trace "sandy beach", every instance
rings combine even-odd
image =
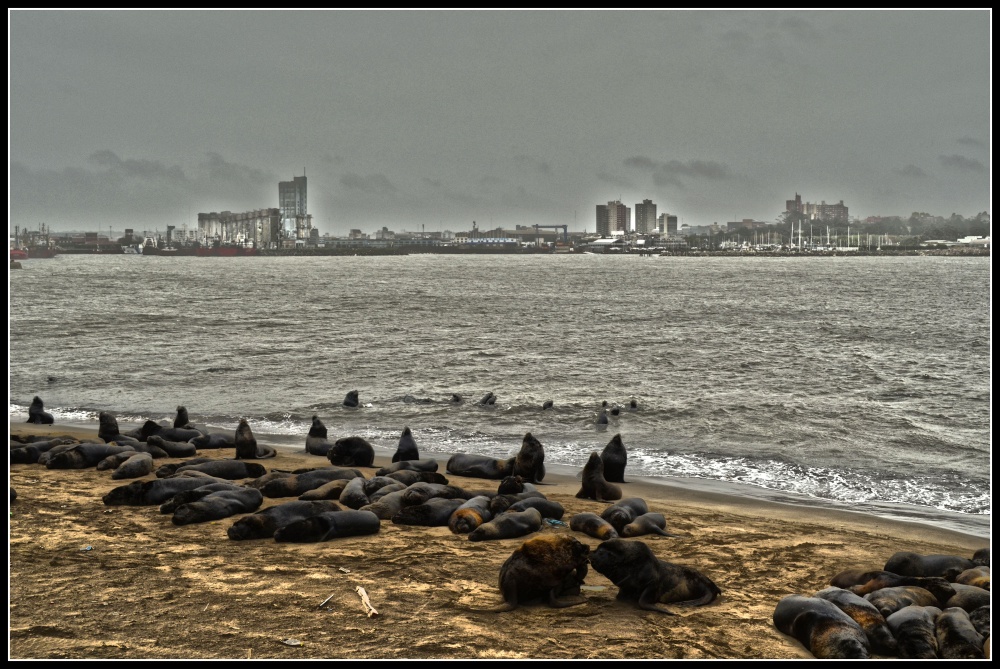
[[[615,600],[618,588],[592,568],[585,579],[586,604],[563,609],[531,604],[506,613],[477,612],[502,603],[497,583],[500,566],[526,538],[473,542],[442,527],[401,526],[383,520],[378,534],[311,544],[278,543],[273,540],[231,541],[225,532],[238,517],[178,527],[156,507],[104,506],[101,495],[130,481],[112,480],[110,471],[49,469],[39,464],[10,464],[10,484],[18,496],[9,509],[9,657],[13,659],[321,658],[774,659],[812,658],[803,645],[776,630],[771,619],[776,603],[787,594],[810,595],[828,585],[832,576],[848,568],[880,569],[897,550],[969,556],[990,543],[989,538],[847,512],[763,502],[641,481],[622,484],[625,497],[641,497],[682,537],[641,536],[660,559],[698,569],[721,587],[722,597],[705,607],[671,606],[673,617],[645,611]],[[564,521],[584,510],[599,513],[607,503],[574,498],[581,484],[571,475],[549,473],[538,490],[565,507]],[[278,457],[259,461],[269,470],[327,466],[327,459],[281,448]],[[10,423],[10,435],[96,436],[96,430]],[[497,482],[446,475],[451,484],[471,489],[495,489]],[[593,549],[601,542],[563,526],[544,525],[540,533],[570,533]],[[358,589],[363,587],[378,615],[368,617]],[[233,458],[232,448],[198,453],[211,458]],[[390,458],[379,455],[372,468],[360,468],[368,478]],[[265,498],[263,508],[290,500]]]

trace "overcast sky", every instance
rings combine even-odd
[[[852,216],[929,214],[970,216],[990,209],[991,10],[885,11],[54,11],[9,10],[9,228],[68,230],[153,229],[196,224],[199,212],[277,207],[277,182],[306,174],[309,211],[320,232],[450,230],[540,224],[595,230],[595,205],[618,199],[633,208],[646,197],[690,226],[750,218],[773,222],[797,191],[805,202],[845,202]]]

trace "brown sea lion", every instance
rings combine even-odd
[[[277,453],[274,447],[258,445],[257,441],[253,434],[252,430],[245,418],[241,418],[239,424],[236,429],[234,438],[235,452],[235,459],[242,460],[262,459],[276,457]]]
[[[511,504],[506,511],[511,512],[523,511],[529,508],[536,508],[542,515],[543,519],[548,519],[561,520],[565,512],[564,508],[559,502],[541,497],[529,497]]]
[[[882,588],[911,585],[921,587],[931,592],[936,596],[940,605],[944,605],[947,600],[955,594],[954,588],[946,579],[939,577],[925,577],[905,576],[882,570],[867,570],[851,569],[839,573],[831,579],[830,585],[847,589],[856,594],[863,596]]]
[[[307,491],[299,495],[298,499],[303,501],[324,500],[339,500],[339,499],[350,479],[336,479],[325,483],[317,488]]]
[[[393,463],[401,461],[411,461],[419,460],[419,455],[417,445],[409,427],[405,426],[399,439],[396,452],[392,455],[391,462]]]
[[[540,530],[542,525],[542,517],[540,512],[536,509],[531,508],[520,512],[505,512],[482,524],[469,533],[469,541],[478,541],[514,538],[527,535]]]
[[[935,619],[935,634],[938,644],[938,656],[943,659],[984,659],[983,646],[984,638],[975,628],[966,610],[958,607],[951,607],[944,609]]]
[[[721,590],[710,578],[692,568],[667,562],[658,558],[646,544],[640,541],[617,538],[603,541],[590,556],[592,567],[619,587],[617,599],[636,603],[639,608],[673,615],[673,613],[659,604],[674,603],[686,606],[702,606],[710,603],[721,595]]]
[[[599,455],[595,450],[590,456],[582,471],[582,479],[581,488],[576,494],[577,498],[601,501],[610,501],[622,499],[622,491],[620,487],[606,480],[604,474],[604,465]]]
[[[596,514],[589,512],[581,512],[573,515],[570,519],[570,529],[574,531],[581,532],[599,540],[604,541],[610,539],[618,538],[618,533],[611,524]]]
[[[659,513],[648,512],[638,516],[631,522],[622,527],[621,533],[621,537],[630,538],[645,535],[653,534],[670,537],[678,537],[686,535],[669,532],[666,529],[666,520],[664,515]]]
[[[516,457],[505,460],[499,460],[485,456],[466,454],[453,454],[446,464],[446,471],[453,475],[477,478],[495,479],[499,480],[511,475]]]
[[[977,586],[957,583],[953,583],[952,586],[955,590],[956,594],[947,600],[943,608],[958,607],[970,612],[982,606],[990,605],[990,591]]]
[[[625,483],[624,477],[624,473],[627,461],[627,453],[620,434],[615,434],[604,448],[600,454],[600,458],[603,464],[603,474],[606,481],[618,483]]]
[[[955,555],[944,555],[938,554],[924,555],[913,552],[901,551],[891,556],[884,566],[884,570],[905,576],[942,577],[952,581],[961,572],[976,566],[974,562],[970,559]]]
[[[341,538],[377,534],[380,529],[380,520],[373,512],[361,510],[340,510],[321,514],[290,523],[276,530],[273,536],[276,542],[320,542]]]
[[[350,509],[357,510],[371,502],[364,490],[366,480],[362,477],[357,477],[348,481],[343,490],[338,500],[342,505]]]
[[[525,491],[525,487],[524,478],[519,475],[511,475],[501,480],[497,490],[497,494],[517,494]]]
[[[824,599],[793,594],[782,598],[778,603],[773,614],[773,623],[779,631],[796,639],[818,659],[866,659],[870,657],[870,647],[868,639],[859,625],[833,603]]]
[[[936,635],[936,617],[942,612],[937,606],[928,606],[908,605],[894,612],[886,618],[887,624],[897,643],[897,653],[900,658],[907,659],[934,659],[938,657],[938,647]]]
[[[847,614],[860,626],[867,636],[872,650],[883,655],[894,655],[897,651],[897,643],[885,620],[884,616],[868,601],[862,597],[844,589],[831,586],[816,592],[814,596],[831,602]]]
[[[976,550],[972,559],[975,565],[980,566],[990,566],[990,547],[987,547]]]
[[[374,460],[374,448],[368,441],[358,436],[351,436],[337,440],[326,455],[332,465],[351,467],[371,467]]]
[[[245,516],[237,520],[227,531],[228,537],[232,540],[245,540],[269,538],[273,538],[275,531],[279,528],[294,522],[316,515],[341,509],[336,502],[327,500],[321,501],[300,501],[296,500],[278,504]]]
[[[541,443],[528,431],[523,437],[521,447],[515,458],[514,464],[511,473],[516,476],[521,476],[527,483],[540,483],[545,476],[544,459],[544,449]]]
[[[463,502],[452,514],[448,521],[448,525],[451,532],[458,534],[470,532],[480,525],[492,519],[492,515],[489,510],[490,497],[484,496],[477,496]]]
[[[234,490],[222,490],[211,493],[196,501],[180,505],[173,513],[172,522],[176,525],[184,525],[222,519],[238,514],[252,512],[259,508],[264,500],[260,491],[254,488],[241,488]]]
[[[927,590],[917,586],[897,586],[879,589],[863,596],[872,603],[886,618],[900,609],[908,605],[927,606],[935,606],[939,603],[937,597]]]
[[[990,591],[990,566],[979,565],[971,569],[965,570],[956,577],[955,582],[960,584],[976,586]]]
[[[512,610],[523,604],[541,601],[554,608],[564,608],[585,603],[586,599],[580,595],[580,590],[588,571],[588,559],[589,547],[569,535],[542,535],[527,540],[508,557],[500,568],[498,583],[504,604],[492,611],[500,612]]]

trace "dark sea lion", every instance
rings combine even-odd
[[[980,566],[990,566],[990,547],[987,547],[976,550],[972,559],[975,565]]]
[[[28,408],[28,418],[27,423],[38,424],[54,424],[54,418],[52,414],[44,410],[44,404],[40,397],[35,395]]]
[[[394,524],[438,527],[447,526],[452,515],[466,500],[459,498],[453,498],[433,497],[422,503],[414,505],[404,505],[391,519]]]
[[[907,659],[932,659],[937,658],[938,647],[936,636],[936,617],[942,612],[937,606],[926,606],[910,605],[897,610],[886,618],[887,624],[897,643],[897,653],[900,658]]]
[[[419,460],[419,455],[417,445],[410,429],[407,425],[401,433],[396,451],[391,458],[391,462],[406,461],[414,461]]]
[[[176,458],[194,457],[197,453],[197,448],[195,444],[191,442],[182,442],[167,440],[157,435],[153,435],[148,437],[145,443],[150,448],[155,447],[160,449],[166,453],[167,457]]]
[[[935,606],[939,603],[937,597],[927,590],[917,586],[895,586],[880,589],[864,595],[865,599],[872,603],[886,618],[902,608],[909,605],[926,606]]]
[[[620,536],[625,526],[633,521],[639,516],[649,512],[646,502],[640,498],[634,497],[632,498],[626,498],[604,509],[600,515],[611,524]]]
[[[186,407],[180,405],[176,407],[176,415],[173,422],[173,428],[188,428],[191,424]]]
[[[333,480],[342,479],[350,480],[362,476],[357,470],[342,468],[323,468],[285,477],[276,478],[267,482],[260,488],[264,496],[269,498],[292,497],[298,497],[306,492],[317,488]]]
[[[438,468],[438,462],[434,459],[415,459],[411,460],[398,460],[387,466],[379,468],[376,472],[376,476],[385,476],[397,471],[408,470],[431,472],[437,472]]]
[[[946,601],[944,608],[958,607],[970,612],[982,606],[990,604],[990,591],[977,586],[957,583],[953,583],[952,586],[955,590],[956,594]]]
[[[569,535],[542,535],[527,540],[508,557],[500,568],[498,583],[505,604],[493,610],[498,612],[512,610],[523,604],[541,601],[554,608],[563,608],[585,603],[585,599],[579,593],[588,571],[588,559],[589,547]]]
[[[625,525],[621,531],[621,537],[628,538],[652,534],[670,537],[678,537],[686,535],[669,532],[666,529],[666,520],[664,515],[659,513],[647,512],[636,517],[632,522]]]
[[[410,485],[417,482],[422,482],[444,484],[450,483],[445,476],[437,472],[402,469],[384,475],[407,485]]]
[[[544,519],[548,518],[550,519],[561,520],[565,512],[564,508],[559,502],[541,497],[530,497],[511,504],[507,511],[512,512],[516,512],[523,511],[529,508],[534,508],[538,510]]]
[[[496,398],[492,392],[487,392],[479,402],[479,405],[484,406],[494,405]]]
[[[832,586],[816,592],[814,596],[831,602],[847,614],[860,626],[867,636],[872,650],[882,655],[895,655],[897,651],[897,643],[882,614],[868,600],[847,590]]]
[[[212,460],[198,464],[184,465],[176,469],[174,475],[193,470],[198,471],[220,479],[235,480],[260,477],[267,473],[265,468],[261,465],[240,460],[221,459],[223,460]]]
[[[609,422],[607,412],[603,407],[599,413],[597,418],[595,422],[598,427],[606,427]]]
[[[984,638],[976,629],[969,617],[969,613],[964,609],[956,607],[945,608],[935,619],[935,634],[938,645],[938,656],[943,659],[984,659],[983,646]]]
[[[969,613],[970,620],[977,631],[985,638],[990,637],[991,627],[991,607],[987,605],[978,608]]]
[[[956,593],[951,583],[941,577],[925,577],[903,576],[882,570],[876,570],[864,572],[859,570],[848,570],[839,574],[832,579],[830,584],[836,587],[840,587],[862,596],[883,588],[909,585],[921,587],[933,593],[941,606]]]
[[[327,440],[328,434],[327,429],[317,415],[312,415],[312,423],[305,442],[305,451],[310,454],[322,456],[326,457],[333,444]]]
[[[537,490],[531,490],[515,494],[487,494],[491,497],[490,502],[490,513],[495,517],[507,511],[515,504],[523,500],[535,497],[545,499],[545,495]]]
[[[179,463],[170,463],[162,465],[156,469],[155,474],[158,478],[164,478],[175,475],[178,469],[183,466],[190,465],[195,465],[214,461],[213,459],[204,457],[200,457],[182,461]]]
[[[357,408],[359,405],[359,394],[357,390],[352,390],[347,393],[343,402],[343,406],[351,408]]]
[[[581,488],[575,496],[582,499],[591,499],[599,501],[609,501],[621,499],[623,493],[620,487],[607,481],[604,475],[604,464],[596,450],[590,456],[581,473]]]
[[[624,477],[624,473],[627,461],[627,453],[620,434],[615,434],[604,448],[600,454],[600,459],[603,464],[603,474],[606,481],[616,483],[625,483]]]
[[[405,490],[408,486],[401,482],[397,481],[392,484],[380,488],[368,496],[371,503],[375,503],[384,496],[393,492]]]
[[[636,399],[631,399],[629,403],[629,410],[634,411],[638,409],[638,404]]]
[[[337,440],[327,454],[329,461],[335,466],[360,467],[371,467],[374,460],[374,447],[362,437],[352,436]]]
[[[448,522],[449,531],[457,534],[468,533],[480,525],[492,519],[492,514],[489,510],[490,497],[485,496],[477,496],[463,502],[452,514]]]
[[[417,482],[407,487],[403,495],[403,506],[422,504],[435,497],[466,500],[470,499],[476,495],[460,487],[448,484],[437,484],[422,482]]]
[[[454,475],[475,478],[502,479],[512,474],[516,457],[505,460],[500,460],[484,456],[468,454],[454,454],[449,459],[446,465],[446,471]]]
[[[977,565],[970,559],[955,555],[944,555],[936,554],[926,555],[905,551],[900,551],[891,556],[884,566],[883,570],[906,576],[937,577],[943,577],[952,582],[959,573]]]
[[[133,447],[126,445],[118,445],[114,443],[101,444],[91,443],[79,443],[68,449],[51,456],[46,463],[47,469],[81,469],[95,467],[103,459],[114,454],[128,451],[133,453],[137,452]]]
[[[78,445],[81,445],[77,442],[69,443],[56,445],[43,452],[37,454],[37,464],[47,466],[50,461],[59,454],[74,448]]]
[[[961,572],[956,578],[955,582],[960,584],[976,586],[988,590],[990,589],[990,567],[981,565]]]
[[[636,603],[639,608],[674,615],[667,609],[659,604],[672,603],[687,606],[702,606],[710,603],[721,595],[721,590],[712,580],[695,569],[667,562],[658,558],[646,544],[640,541],[617,538],[603,541],[591,555],[590,560],[593,567],[619,587],[617,599]]]
[[[547,400],[542,403],[542,410],[552,409],[554,405],[553,400]]]
[[[524,478],[519,475],[511,475],[503,479],[499,485],[497,490],[497,494],[515,494],[523,492],[525,488]]]
[[[870,645],[865,633],[857,623],[833,603],[824,599],[793,594],[782,598],[778,603],[773,614],[773,623],[779,631],[796,639],[818,659],[866,659],[870,657]]]
[[[363,481],[363,491],[365,495],[369,497],[381,489],[387,486],[400,484],[399,480],[386,476],[376,475],[369,479]]]
[[[610,539],[618,538],[618,533],[608,522],[596,514],[589,512],[581,512],[573,515],[570,519],[570,529],[574,531],[581,532],[599,540],[604,541]]]
[[[110,478],[114,480],[133,479],[142,477],[152,473],[154,466],[154,460],[152,455],[143,452],[135,453],[113,470]]]
[[[515,458],[512,474],[523,477],[524,481],[531,483],[540,483],[545,476],[544,459],[544,449],[542,444],[528,431],[523,437],[521,447]]]
[[[279,528],[289,524],[306,518],[328,512],[340,510],[339,506],[336,502],[327,500],[321,501],[300,501],[296,500],[275,505],[240,518],[226,531],[230,540],[244,540],[273,538],[275,531]]]
[[[382,520],[389,520],[404,507],[403,496],[405,489],[388,493],[382,496],[377,500],[361,508],[360,510],[366,510],[376,514],[377,517]]]
[[[158,511],[162,514],[172,514],[179,507],[185,504],[197,501],[215,492],[226,490],[240,490],[246,487],[228,481],[222,482],[210,483],[190,490],[186,490],[178,493],[160,505]]]
[[[138,452],[133,450],[128,451],[124,451],[110,455],[106,457],[96,464],[96,469],[100,471],[114,470],[120,465]]]
[[[12,441],[10,449],[10,464],[30,464],[37,463],[40,455],[57,446],[64,445],[73,445],[80,443],[76,439],[58,437],[37,440],[25,443],[16,442]]]
[[[252,512],[259,508],[264,500],[260,491],[254,488],[242,488],[237,490],[224,490],[213,492],[199,500],[181,505],[173,513],[172,522],[176,525],[184,525],[223,519],[237,514]]]
[[[146,441],[152,436],[159,436],[166,440],[184,442],[197,438],[203,434],[200,430],[188,427],[175,427],[168,425],[162,425],[151,420],[147,420],[140,429],[138,439],[141,441]]]
[[[110,412],[102,411],[98,415],[99,422],[98,433],[98,437],[102,440],[107,443],[114,441],[122,436],[116,419]]]
[[[154,459],[158,459],[172,457],[167,451],[156,444],[151,444],[147,442],[130,443],[129,444],[136,452],[149,453]]]
[[[189,439],[188,443],[192,444],[199,450],[209,450],[235,447],[235,436],[230,434],[214,433],[204,434],[204,433],[196,437]]]
[[[463,398],[460,394],[454,393],[453,393],[450,400],[451,402],[456,404],[461,403],[465,400]]]
[[[149,481],[137,481],[114,488],[103,496],[102,500],[105,505],[112,506],[118,505],[137,506],[157,505],[161,504],[180,492],[196,488],[211,482],[224,482],[223,480],[205,476],[195,477],[176,476],[168,478],[162,478]]]
[[[616,406],[610,410],[610,414],[613,416],[619,416],[620,412],[620,407]]]
[[[304,492],[297,498],[304,501],[321,500],[339,500],[344,489],[350,480],[346,479],[336,479],[326,483],[314,489]]]
[[[343,490],[338,500],[342,505],[350,509],[356,510],[371,503],[368,497],[364,491],[364,487],[366,480],[362,477],[357,477],[348,481]]]
[[[276,457],[277,453],[273,447],[260,445],[259,446],[248,423],[245,418],[241,418],[234,435],[235,455],[235,459],[263,459]]]
[[[540,512],[536,509],[531,508],[520,512],[505,512],[482,524],[469,533],[469,541],[478,541],[514,538],[527,535],[540,530],[542,525],[542,517]]]
[[[288,524],[275,531],[274,538],[276,542],[321,542],[339,538],[376,534],[380,529],[380,520],[373,512],[361,510],[340,510],[321,514]]]

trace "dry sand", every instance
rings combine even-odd
[[[9,658],[133,658],[287,659],[326,658],[629,658],[748,659],[813,657],[800,643],[774,629],[771,617],[777,602],[787,594],[813,594],[844,568],[880,569],[896,550],[969,556],[990,540],[931,527],[842,512],[753,501],[640,481],[623,485],[625,495],[645,498],[651,510],[665,513],[670,531],[686,533],[685,537],[642,536],[659,558],[698,569],[720,585],[722,597],[706,607],[673,607],[674,617],[648,612],[614,600],[618,588],[591,568],[586,579],[586,604],[558,610],[534,604],[504,613],[473,612],[502,603],[497,584],[499,567],[526,538],[473,542],[444,528],[401,526],[383,520],[379,534],[312,544],[228,540],[226,532],[236,518],[178,527],[155,507],[104,506],[101,495],[129,481],[112,481],[109,470],[49,470],[42,465],[10,465],[10,483],[18,495],[9,511]],[[607,504],[574,498],[580,483],[571,476],[548,476],[540,490],[566,508],[565,522],[575,512],[600,512]],[[259,461],[270,470],[329,465],[324,457],[284,451],[277,458]],[[11,434],[92,435],[97,431],[11,423]],[[450,483],[473,489],[493,488],[498,482],[449,476]],[[356,588],[363,586],[379,616],[368,617]],[[231,449],[201,452],[208,457],[233,457]],[[573,535],[594,549],[600,541],[574,531]],[[374,468],[361,468],[368,477],[389,459],[377,456]],[[542,533],[571,533],[568,527],[545,527]],[[290,500],[265,498],[264,507]]]

